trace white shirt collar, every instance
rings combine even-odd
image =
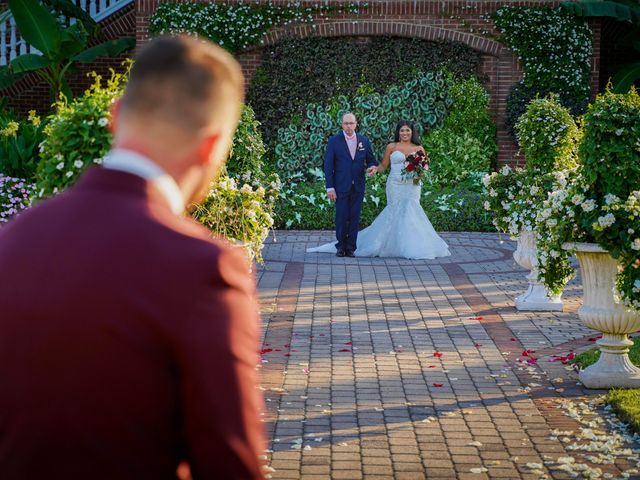
[[[345,131],[343,129],[343,132],[345,139],[349,141],[353,141],[357,139],[357,134],[358,133],[354,132],[353,136],[349,137]]]
[[[154,184],[167,201],[173,214],[179,215],[183,213],[185,208],[185,201],[181,191],[174,179],[155,163],[146,157],[136,152],[125,149],[114,149],[108,153],[102,164],[104,168],[130,173],[148,180]]]

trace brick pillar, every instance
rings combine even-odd
[[[601,49],[602,27],[602,18],[591,18],[588,23],[592,30],[593,34],[592,40],[593,46],[591,61],[591,91],[592,97],[593,99],[599,90],[600,80],[600,69]]]
[[[522,164],[524,158],[518,154],[518,150],[517,146],[509,134],[505,125],[506,117],[506,101],[511,89],[522,77],[522,71],[516,57],[507,49],[503,49],[498,58],[497,63],[496,98],[497,108],[496,124],[497,128],[498,156],[497,165],[507,164],[514,165]]]

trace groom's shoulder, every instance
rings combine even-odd
[[[340,137],[344,135],[342,132],[341,132],[334,135],[330,136],[328,141],[331,142],[336,141],[341,138]]]

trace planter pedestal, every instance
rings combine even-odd
[[[628,310],[625,306],[616,303],[613,294],[618,263],[604,250],[595,244],[583,243],[565,244],[566,249],[576,249],[576,253],[581,269],[583,289],[583,305],[578,311],[578,315],[585,325],[601,332],[604,336],[596,342],[600,349],[601,354],[598,361],[580,372],[579,379],[588,388],[610,388],[614,387],[631,388],[640,388],[640,368],[635,367],[628,358],[629,347],[634,344],[627,335],[640,329],[640,313]]]
[[[527,276],[529,284],[526,292],[515,298],[515,305],[518,311],[563,311],[563,304],[560,295],[550,295],[545,286],[539,282],[536,268],[534,267],[536,256],[536,247],[535,232],[523,230],[520,234],[517,241],[517,248],[513,255],[515,261],[522,267],[531,271]]]

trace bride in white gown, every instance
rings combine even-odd
[[[450,255],[448,245],[436,232],[420,204],[421,187],[410,180],[403,180],[401,174],[406,156],[420,150],[424,151],[412,122],[401,121],[396,128],[395,142],[390,144],[386,148],[383,160],[377,171],[382,173],[390,164],[391,168],[386,185],[387,205],[370,226],[358,232],[355,256],[364,257],[401,257],[411,259],[432,259]],[[336,253],[335,241],[320,246],[307,249],[307,252],[319,252]]]

